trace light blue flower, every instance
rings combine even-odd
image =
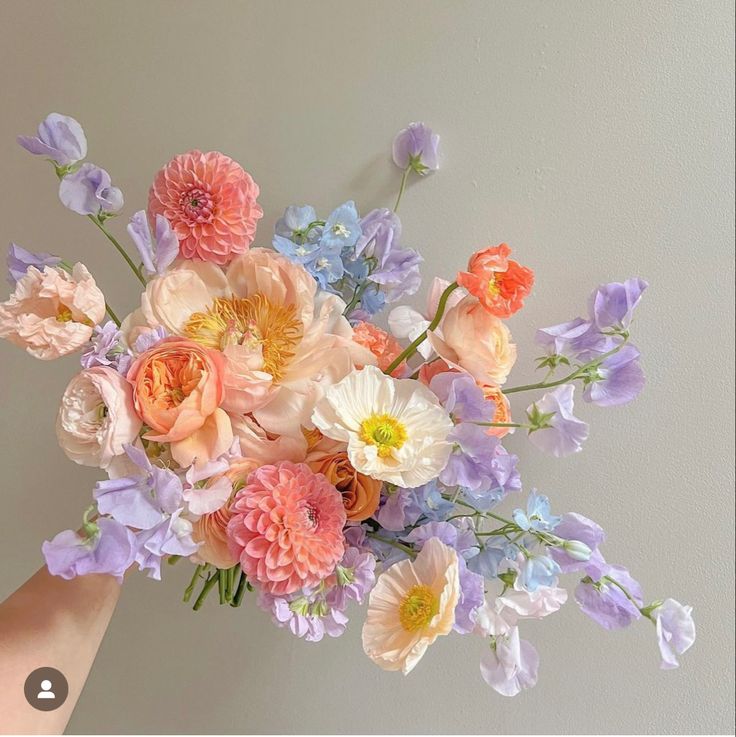
[[[275,229],[276,235],[293,240],[295,239],[318,240],[322,232],[322,227],[316,226],[307,231],[310,225],[318,220],[316,210],[311,206],[300,206],[292,205],[287,207],[282,217],[276,222]]]
[[[534,592],[541,586],[549,587],[557,584],[557,577],[560,572],[560,567],[555,561],[548,557],[543,555],[531,555],[527,553],[519,562],[519,567],[518,580],[521,586],[526,590],[530,592]]]
[[[551,510],[549,498],[543,495],[539,494],[533,489],[528,498],[526,514],[522,509],[515,509],[511,517],[521,529],[527,531],[531,530],[546,531],[552,531],[560,522],[562,518],[551,514]]]
[[[324,228],[320,241],[320,245],[331,249],[336,248],[341,252],[343,248],[352,248],[362,234],[357,210],[354,201],[348,201],[335,209],[327,219]]]

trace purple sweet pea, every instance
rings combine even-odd
[[[29,251],[13,242],[9,245],[7,258],[8,274],[7,281],[12,287],[25,275],[29,267],[32,266],[42,271],[45,266],[56,266],[61,263],[62,259],[51,254],[45,253],[36,253]]]
[[[492,458],[490,460],[490,466],[493,476],[493,481],[489,489],[480,488],[476,490],[468,488],[463,488],[463,499],[477,509],[481,511],[487,511],[506,497],[508,493],[521,491],[522,485],[520,475],[517,469],[518,456],[509,454],[498,439],[495,439]]]
[[[124,345],[122,333],[113,321],[107,321],[103,326],[94,326],[93,335],[87,348],[81,358],[81,364],[83,368],[87,369],[97,366],[110,366],[125,376],[132,362],[133,357],[129,350]]]
[[[592,321],[600,331],[610,328],[627,328],[631,322],[632,314],[649,284],[642,279],[638,278],[631,278],[622,283],[612,283],[601,285],[589,296],[589,310]]]
[[[328,592],[326,599],[331,608],[344,611],[352,600],[360,605],[375,583],[375,558],[371,553],[355,547],[348,547],[335,570],[337,585]]]
[[[583,442],[587,439],[589,431],[588,424],[573,416],[573,403],[574,385],[566,384],[546,394],[538,401],[526,409],[533,429],[529,433],[529,441],[542,451],[557,457],[562,457],[581,450]]]
[[[605,358],[596,370],[598,378],[586,384],[583,394],[584,400],[603,407],[622,405],[634,400],[643,389],[645,382],[645,377],[639,361],[640,352],[634,345],[626,344],[621,347],[619,351]]]
[[[555,536],[567,541],[576,541],[584,544],[591,550],[591,557],[587,560],[581,560],[572,556],[562,547],[550,547],[550,553],[552,557],[560,566],[562,573],[568,573],[583,570],[596,581],[603,575],[599,569],[604,562],[597,550],[605,539],[605,532],[597,523],[577,513],[567,513],[562,516],[562,520],[554,529]]]
[[[188,556],[192,555],[198,550],[199,544],[194,542],[192,538],[192,523],[181,517],[183,509],[178,509],[170,516],[164,519],[151,529],[141,530],[136,537],[137,546],[136,561],[141,571],[148,570],[151,578],[157,580],[161,578],[160,569],[162,557],[167,555]]]
[[[481,674],[485,682],[501,695],[512,697],[524,690],[533,687],[536,683],[538,678],[539,656],[535,648],[527,641],[519,639],[518,627],[513,627],[508,635],[503,635],[496,637],[490,648],[486,649],[481,656],[480,665]]]
[[[128,528],[114,520],[102,517],[89,524],[91,534],[87,537],[82,537],[72,530],[67,530],[60,533],[51,540],[43,543],[42,550],[49,572],[68,580],[77,576],[96,573],[113,575],[121,584],[126,570],[134,562],[136,546],[135,536]]]
[[[386,208],[381,208],[370,211],[359,221],[362,233],[355,245],[355,256],[365,258],[375,258],[378,266],[382,267],[386,259],[395,247],[397,249],[401,235],[401,223],[396,213]]]
[[[431,129],[422,122],[414,122],[398,133],[393,142],[392,158],[395,164],[402,169],[409,167],[418,174],[423,175],[429,171],[434,171],[439,168],[438,157],[439,135],[433,133]]]
[[[18,136],[17,141],[21,146],[32,154],[46,156],[62,167],[71,165],[85,158],[87,154],[87,139],[81,126],[74,118],[51,112],[39,126],[37,136]]]
[[[695,624],[691,614],[692,606],[685,606],[673,599],[668,598],[653,610],[652,614],[655,620],[657,636],[661,657],[661,668],[666,670],[680,667],[676,656],[682,654],[690,648],[694,642],[696,637]]]
[[[127,227],[127,231],[136,246],[145,270],[148,275],[162,275],[179,254],[179,241],[169,222],[164,216],[157,214],[155,218],[155,234],[151,233],[147,215],[145,210],[140,210],[133,215]]]
[[[469,374],[456,372],[444,372],[433,377],[430,383],[430,389],[437,397],[442,405],[456,422],[490,422],[495,414],[495,402],[486,399],[482,389]]]
[[[500,487],[496,474],[496,449],[499,444],[498,438],[487,434],[483,427],[470,423],[462,423],[454,427],[447,439],[453,444],[453,450],[445,467],[439,475],[440,481],[448,487],[459,486],[477,495]]]
[[[369,275],[368,279],[384,287],[386,302],[394,302],[416,293],[421,284],[420,265],[423,261],[422,255],[412,249],[407,248],[403,249],[394,249],[384,260],[383,264]]]
[[[639,608],[644,604],[640,584],[632,578],[627,569],[619,566],[606,566],[605,575],[597,583],[584,578],[575,590],[575,598],[584,613],[604,628],[610,630],[624,628],[642,617]],[[633,603],[620,587],[608,579],[612,579],[625,588],[634,600]]]
[[[561,355],[569,359],[586,361],[610,350],[616,345],[612,337],[604,335],[589,321],[582,318],[577,318],[572,321],[537,330],[535,341],[544,348],[550,355]]]
[[[65,176],[60,182],[59,195],[61,202],[69,209],[79,214],[98,216],[100,212],[109,213],[118,212],[123,206],[124,202],[121,190],[111,185],[110,175],[103,169],[91,163],[85,163],[77,170]]]

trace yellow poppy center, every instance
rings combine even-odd
[[[67,307],[63,305],[60,305],[57,311],[56,320],[63,323],[72,321],[73,317],[71,310]]]
[[[259,294],[246,298],[216,298],[207,311],[192,314],[183,330],[185,336],[209,348],[223,350],[229,345],[243,345],[255,350],[260,348],[263,362],[263,370],[271,375],[275,383],[282,378],[286,367],[295,354],[295,348],[302,336],[302,324],[296,315],[296,306],[275,304]]]
[[[401,448],[407,439],[406,427],[396,418],[388,414],[374,414],[361,423],[360,439],[367,444],[376,446],[379,457],[384,458],[390,456],[393,450]]]
[[[401,602],[399,609],[399,617],[402,628],[410,633],[429,625],[434,616],[439,612],[439,600],[430,587],[426,585],[419,584],[411,587]]]
[[[488,283],[488,287],[487,287],[489,295],[494,296],[498,296],[500,292],[499,286],[497,282],[495,272],[491,276]]]

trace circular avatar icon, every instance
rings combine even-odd
[[[27,702],[34,708],[41,711],[51,711],[60,707],[65,701],[68,695],[68,683],[64,675],[56,669],[51,667],[42,667],[35,670],[28,675],[24,685],[24,692]]]

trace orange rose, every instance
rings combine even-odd
[[[258,468],[258,462],[246,459],[237,459],[230,466],[229,470],[224,474],[232,483],[233,491],[229,500],[218,510],[201,516],[199,520],[193,523],[192,539],[196,542],[202,543],[196,554],[198,559],[222,569],[230,568],[238,562],[231,554],[228,547],[227,534],[227,527],[232,514],[230,505],[236,493],[246,484],[249,473]],[[219,477],[211,478],[210,483],[217,481]]]
[[[512,420],[509,401],[498,386],[485,385],[481,387],[486,399],[494,402],[495,410],[492,421],[496,423],[510,423]],[[488,434],[501,438],[510,432],[513,428],[501,427],[489,427],[487,430]]]
[[[181,466],[205,463],[224,453],[231,446],[233,439],[232,427],[228,416],[219,406],[223,397],[222,377],[224,369],[224,359],[219,352],[205,348],[192,341],[170,337],[139,356],[129,369],[127,377],[133,386],[133,396],[136,412],[151,429],[144,437],[149,440],[170,444],[172,456]]]
[[[457,277],[457,283],[480,301],[489,313],[500,318],[508,318],[522,308],[524,298],[530,294],[534,280],[534,272],[507,257],[512,253],[507,244],[503,243],[498,246],[476,252],[469,260],[467,272],[460,272]]]
[[[348,460],[346,444],[325,437],[317,430],[305,431],[308,443],[306,462],[313,472],[322,473],[342,494],[348,521],[358,522],[370,518],[379,507],[381,482],[356,471]]]

